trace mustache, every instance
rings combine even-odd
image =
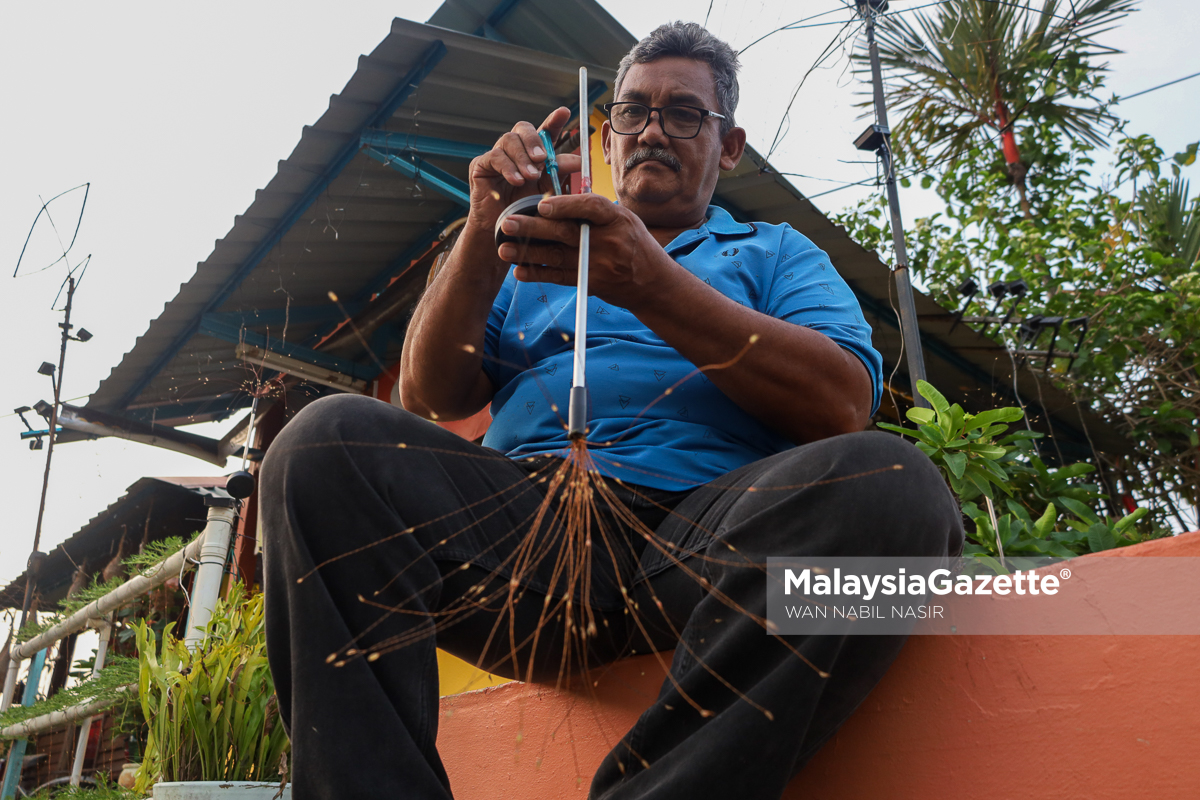
[[[626,171],[630,170],[639,164],[649,161],[657,161],[664,164],[677,173],[682,170],[682,164],[675,156],[663,148],[659,147],[651,147],[637,150],[626,159],[623,166]]]

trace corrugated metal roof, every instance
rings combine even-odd
[[[636,42],[636,38],[595,1],[585,0],[448,0],[429,18],[428,24],[506,41],[528,48],[597,64],[607,65],[615,69],[620,60]]]
[[[41,610],[52,610],[57,602],[64,598],[77,570],[85,565],[89,572],[99,572],[120,552],[122,539],[126,538],[126,552],[135,552],[142,541],[156,541],[172,536],[188,537],[205,527],[206,515],[204,497],[213,495],[227,497],[224,491],[225,478],[145,477],[130,485],[124,494],[48,554],[40,570],[37,586]],[[23,603],[27,575],[23,573],[0,591],[0,608],[20,608]]]
[[[370,55],[360,58],[358,70],[317,123],[305,129],[297,147],[210,256],[88,402],[89,407],[154,414],[159,422],[173,424],[214,418],[246,403],[243,386],[252,375],[234,355],[234,344],[195,329],[204,312],[232,315],[241,330],[311,347],[341,317],[327,297],[332,290],[343,300],[364,301],[407,267],[461,207],[358,151],[337,171],[339,155],[356,146],[361,129],[384,110],[386,119],[376,124],[398,136],[424,136],[487,147],[518,119],[540,120],[548,109],[575,99],[578,65],[588,62],[592,76],[612,85],[616,63],[636,40],[591,0],[449,0],[430,19],[444,28],[396,19],[388,36]],[[1031,407],[1045,406],[1062,445],[1080,453],[1090,436],[1099,450],[1125,452],[1129,445],[1095,415],[1079,409],[1068,396],[1020,369],[1014,393],[1012,363],[1003,347],[961,325],[951,334],[951,313],[918,292],[916,300],[930,381],[975,411],[1020,398]],[[859,296],[889,371],[901,358],[901,339],[891,306],[892,276],[876,254],[864,250],[749,148],[740,166],[718,182],[716,200],[744,219],[787,222],[823,247]],[[466,161],[429,157],[427,161],[464,180]],[[385,360],[396,355],[405,315],[401,315],[391,342],[377,345]],[[361,348],[347,356],[373,374],[375,359]],[[415,80],[420,82],[392,112],[387,101]],[[403,276],[414,296],[426,276],[415,273]],[[897,386],[907,388],[906,365],[900,361]],[[300,211],[307,194],[316,198]]]
[[[360,134],[388,97],[412,82],[412,74],[423,62],[435,62],[430,72],[377,128],[395,133],[399,142],[407,136],[431,137],[487,148],[519,118],[541,118],[549,108],[570,104],[577,96],[577,61],[397,18],[390,33],[370,55],[361,57],[355,74],[316,123],[304,129],[299,144],[210,255],[88,401],[88,407],[121,412],[143,410],[165,425],[209,419],[244,402],[243,388],[254,376],[234,354],[235,343],[204,333],[198,325],[203,314],[234,314],[247,331],[309,347],[340,318],[327,296],[332,291],[345,302],[366,301],[425,248],[439,229],[462,212],[455,202],[371,158],[357,148]],[[426,161],[465,181],[467,161],[427,156]],[[328,176],[340,153],[348,147],[356,151],[345,167]],[[591,64],[592,77],[611,83],[613,71]]]

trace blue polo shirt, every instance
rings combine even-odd
[[[588,434],[589,450],[602,474],[661,489],[682,490],[703,484],[737,468],[795,445],[742,410],[681,355],[627,311],[589,295],[587,335]],[[664,249],[682,266],[729,298],[765,314],[821,332],[861,359],[872,379],[874,413],[882,390],[882,359],[871,343],[871,331],[851,290],[834,269],[827,255],[787,224],[737,223],[723,209],[710,205],[705,225],[682,233]],[[482,443],[515,458],[537,455],[565,455],[569,446],[566,421],[572,370],[576,290],[572,287],[516,281],[511,270],[494,303],[487,325],[484,368],[497,390],[490,410],[494,419]]]

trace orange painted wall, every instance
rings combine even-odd
[[[1200,637],[1188,636],[926,636],[911,638],[885,678],[854,715],[788,788],[788,800],[831,798],[1005,798],[1059,800],[1105,798],[1169,800],[1200,797]],[[596,700],[535,685],[513,684],[443,699],[439,743],[458,800],[556,800],[585,797],[591,775],[607,751],[656,695],[664,673],[652,655],[622,661],[597,676]],[[1113,556],[1200,556],[1199,532],[1114,551]]]

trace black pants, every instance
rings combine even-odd
[[[435,747],[439,704],[435,645],[501,675],[554,678],[563,652],[564,631],[541,620],[554,555],[522,571],[519,603],[485,602],[470,614],[438,615],[466,597],[506,597],[515,551],[541,503],[554,462],[514,462],[385,403],[352,395],[317,401],[293,418],[270,448],[261,478],[268,650],[282,713],[291,735],[294,798],[450,798],[450,784]],[[769,636],[753,617],[765,615],[765,559],[769,556],[943,555],[961,548],[962,531],[957,507],[933,465],[917,450],[891,434],[858,433],[820,441],[748,465],[691,492],[675,493],[609,484],[655,534],[655,544],[609,519],[627,557],[596,560],[597,577],[588,596],[597,626],[586,650],[593,665],[636,653],[675,647],[671,673],[655,702],[603,762],[593,780],[590,798],[609,800],[688,798],[778,799],[787,783],[862,701],[900,651],[903,636]],[[641,613],[628,614],[623,586]]]

